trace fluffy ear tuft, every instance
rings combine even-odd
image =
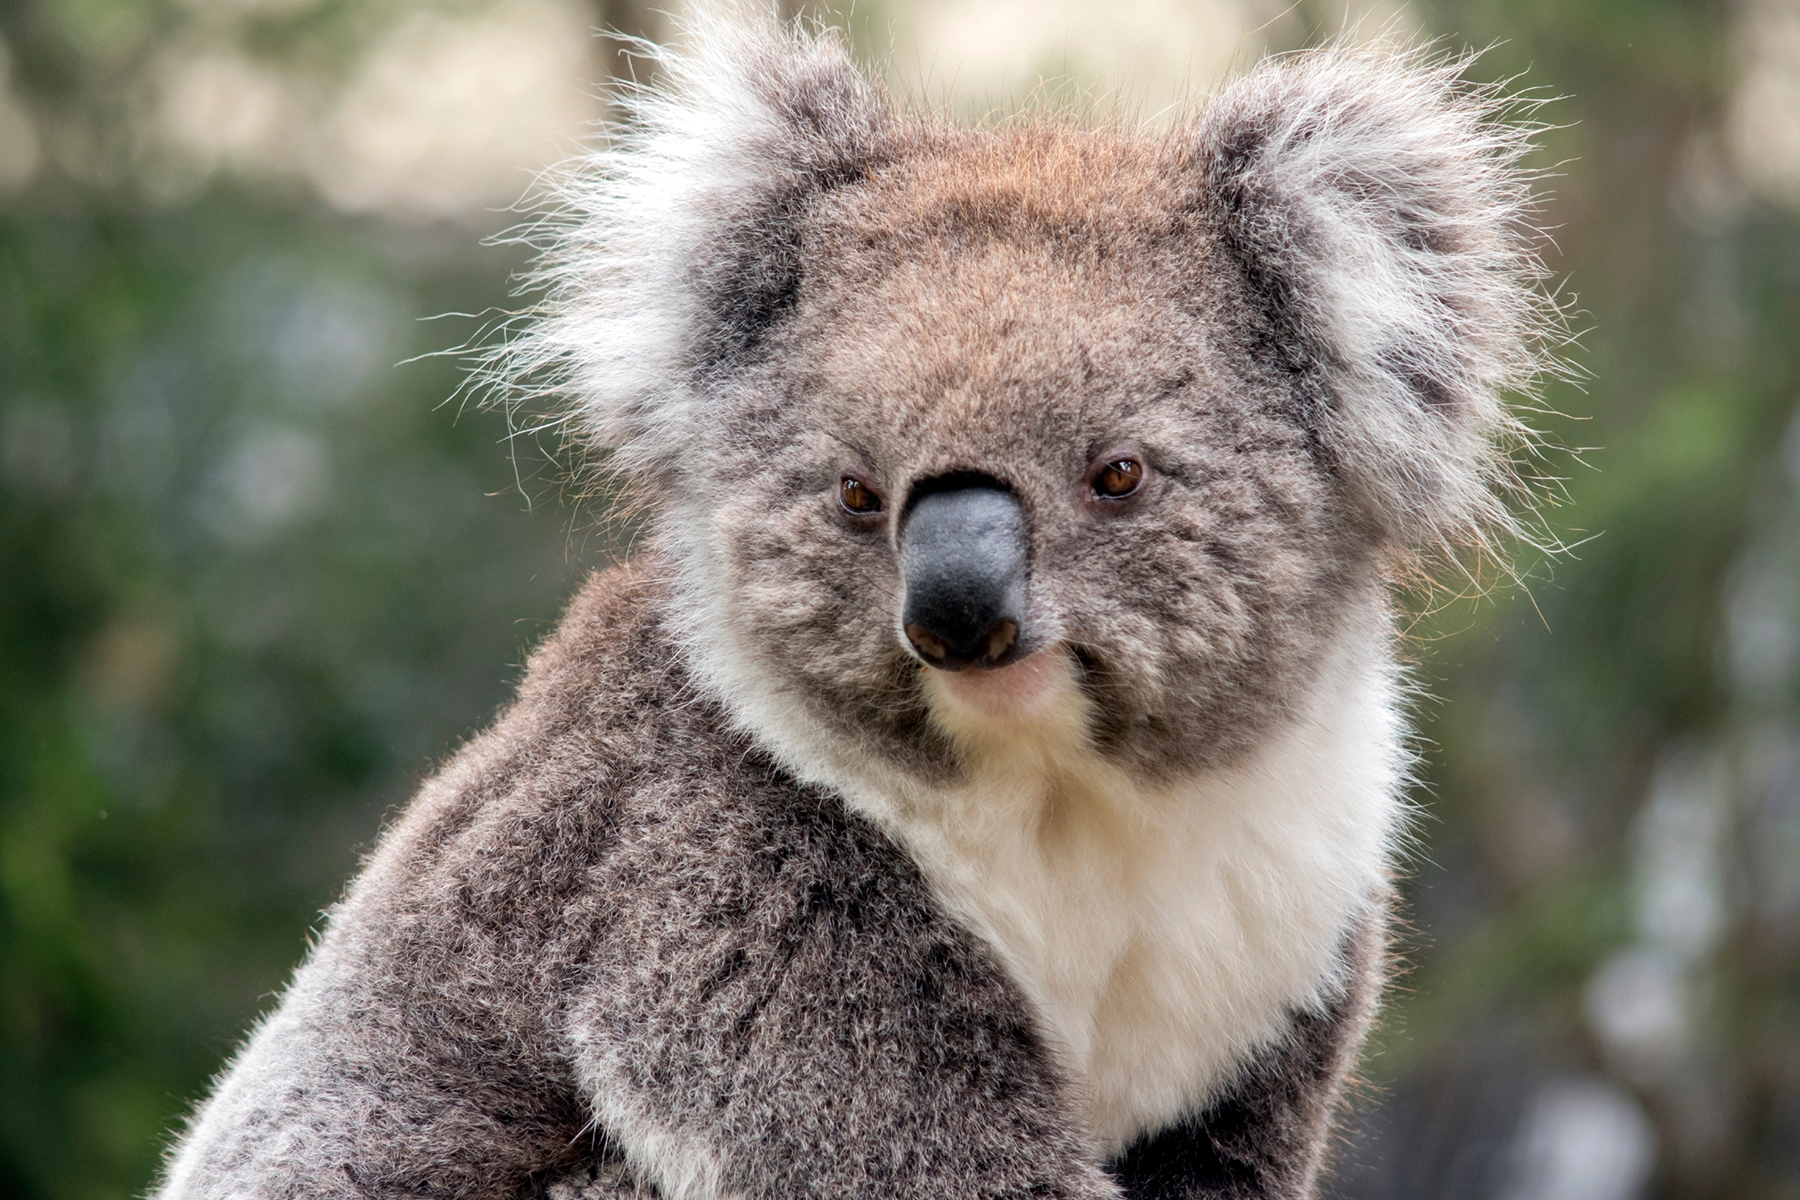
[[[612,453],[611,468],[641,481],[670,477],[691,441],[706,380],[751,354],[799,289],[798,220],[810,196],[860,176],[882,153],[891,110],[858,71],[838,37],[754,17],[702,13],[683,20],[679,49],[640,47],[662,81],[654,86],[623,85],[614,96],[626,113],[603,146],[558,170],[549,180],[554,209],[519,236],[543,251],[527,287],[544,293],[544,302],[506,327],[477,372],[482,382],[508,406],[543,399],[568,405],[560,421],[590,450]]]
[[[1511,526],[1502,493],[1512,484],[1509,452],[1526,434],[1501,401],[1504,390],[1530,388],[1546,365],[1545,335],[1557,327],[1559,313],[1540,289],[1542,268],[1528,244],[1529,177],[1518,165],[1533,128],[1502,120],[1511,104],[1460,79],[1468,61],[1378,46],[1321,50],[1269,61],[1219,94],[1201,118],[1197,142],[1213,222],[1263,309],[1273,351],[1294,376],[1297,395],[1369,517],[1397,544],[1430,547],[1483,540],[1488,531]]]

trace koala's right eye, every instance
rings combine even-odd
[[[846,475],[840,479],[839,496],[840,503],[845,510],[853,515],[866,517],[879,513],[882,508],[881,500],[874,490],[860,480],[852,476]]]

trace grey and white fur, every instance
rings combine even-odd
[[[1409,761],[1389,588],[1399,566],[1506,525],[1508,389],[1530,387],[1551,313],[1525,233],[1524,132],[1451,61],[1390,47],[1326,49],[1264,62],[1170,131],[1026,118],[978,128],[901,110],[857,69],[836,37],[733,16],[694,18],[620,135],[567,176],[541,273],[547,301],[489,364],[503,388],[568,397],[570,419],[642,502],[653,532],[637,561],[593,576],[532,662],[516,703],[442,769],[385,835],[275,1010],[255,1030],[171,1154],[161,1197],[658,1195],[674,1200],[816,1197],[1310,1197],[1336,1110],[1384,981],[1390,864],[1405,823]],[[969,550],[957,521],[923,523],[965,501],[999,514],[1009,609],[963,662],[912,620],[928,575]]]

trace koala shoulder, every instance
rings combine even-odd
[[[470,741],[423,789],[390,837],[365,880],[379,877],[384,858],[396,859],[394,879],[421,880],[425,848],[492,864],[494,874],[517,868],[517,862],[497,863],[491,846],[461,844],[488,827],[500,836],[524,822],[593,813],[605,828],[592,831],[596,844],[574,843],[569,849],[590,861],[630,812],[643,808],[640,796],[681,779],[690,786],[701,776],[739,777],[754,748],[692,686],[669,628],[668,566],[653,556],[593,573],[569,605],[557,629],[531,656],[516,700],[490,729]],[[520,870],[516,883],[520,889],[541,889],[546,877]],[[532,853],[545,853],[551,842],[534,844]],[[565,823],[565,838],[583,832]]]

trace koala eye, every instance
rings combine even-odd
[[[846,475],[840,480],[839,495],[840,503],[847,512],[859,516],[868,516],[881,512],[882,506],[880,498],[869,486],[854,477]]]
[[[1103,464],[1093,479],[1092,488],[1095,495],[1107,499],[1122,499],[1135,493],[1142,484],[1145,472],[1143,464],[1135,458],[1122,457]]]

